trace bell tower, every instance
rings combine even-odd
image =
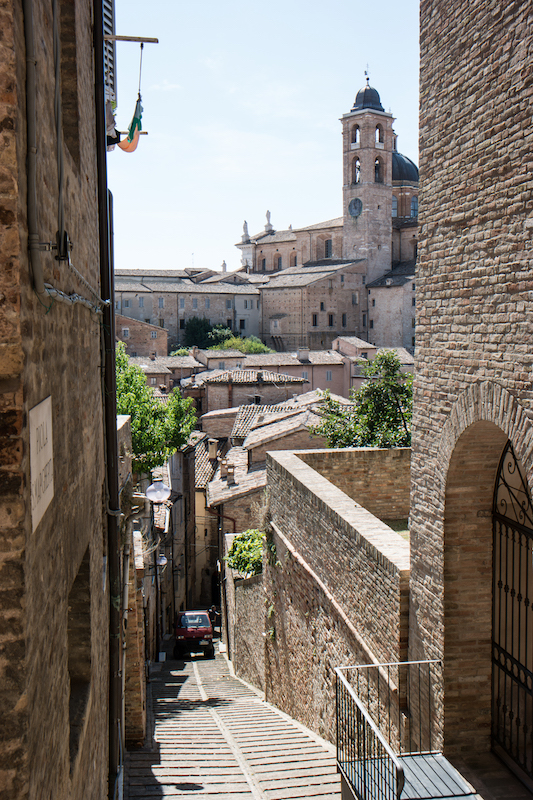
[[[342,115],[343,138],[343,257],[347,259],[367,258],[367,282],[373,281],[391,268],[392,225],[392,157],[394,138],[392,114],[384,112],[378,92],[370,86],[368,76],[365,85],[358,93],[350,113]]]

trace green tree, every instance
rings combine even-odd
[[[161,465],[182,445],[186,442],[196,422],[193,399],[183,399],[178,391],[174,390],[169,396],[166,406],[157,400],[146,383],[146,377],[140,368],[129,363],[123,343],[118,342],[116,353],[117,407],[117,413],[131,415],[131,425],[133,460],[133,470],[138,473],[146,473]]]
[[[232,335],[209,349],[218,349],[227,350],[234,349],[246,354],[250,354],[271,353],[275,352],[262,343],[261,340],[254,336],[247,337],[243,338]]]
[[[326,393],[321,412],[324,420],[314,428],[313,432],[326,438],[329,447],[341,447],[364,446],[392,448],[411,445],[412,394],[412,376],[400,373],[401,364],[395,353],[390,351],[379,351],[374,360],[370,362],[364,361],[364,376],[368,379],[359,389],[351,392],[351,405],[344,405],[333,399]]]
[[[264,533],[256,529],[250,529],[238,535],[234,539],[228,554],[225,559],[229,567],[235,570],[244,577],[248,577],[262,573],[262,560]]]
[[[206,349],[213,343],[209,337],[212,327],[208,319],[197,317],[191,317],[186,321],[185,328],[184,342],[186,346],[191,347],[195,345],[201,349]]]
[[[233,334],[232,330],[228,327],[224,326],[220,324],[216,324],[209,333],[208,336],[211,340],[211,344],[209,349],[219,349],[224,343],[228,339],[232,338]]]

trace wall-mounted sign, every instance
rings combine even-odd
[[[32,517],[32,531],[35,531],[54,495],[53,470],[52,406],[50,396],[29,411],[30,446],[31,511]]]

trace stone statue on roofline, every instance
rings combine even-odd
[[[274,229],[271,223],[271,212],[267,209],[266,216],[267,223],[265,226],[265,230],[266,232],[270,232],[274,231]]]

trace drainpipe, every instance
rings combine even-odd
[[[105,106],[103,5],[101,0],[94,0],[93,8],[94,30],[96,153],[97,169],[101,292],[104,298],[111,302],[105,307],[102,327],[105,358],[104,371],[104,401],[107,492],[108,552],[110,605],[109,652],[109,759],[108,792],[110,800],[120,795],[123,777],[121,758],[121,721],[122,693],[120,645],[121,641],[121,596],[119,522],[120,514],[119,491],[118,450],[116,427],[115,319],[115,306],[111,238],[110,214],[112,206],[107,183]]]

